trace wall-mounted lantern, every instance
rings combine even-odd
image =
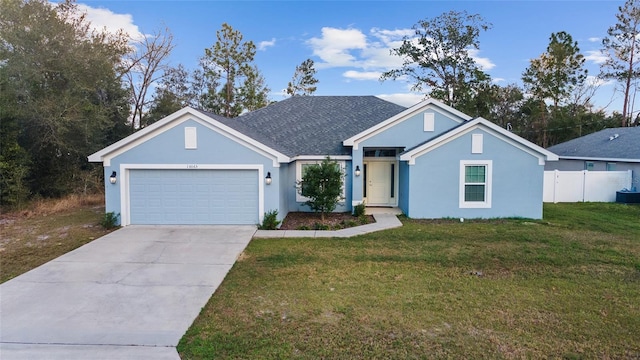
[[[116,171],[113,171],[110,177],[109,176],[109,180],[111,184],[115,184],[117,181],[117,176]]]
[[[272,183],[272,179],[271,174],[272,173],[268,172],[266,177],[265,180],[266,185],[270,185]]]
[[[357,165],[355,171],[355,176],[358,177],[361,175],[361,171],[359,165]]]

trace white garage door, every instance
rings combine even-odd
[[[184,170],[172,169],[158,170],[136,169],[130,171],[129,187],[131,224],[258,224],[258,170]]]

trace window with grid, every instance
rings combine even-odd
[[[469,165],[465,167],[465,181],[464,188],[465,186],[464,196],[465,202],[485,202],[486,176],[486,166],[482,165]]]
[[[460,185],[459,206],[462,208],[491,208],[492,170],[492,160],[462,160],[460,163]]]
[[[301,181],[306,173],[307,169],[311,166],[320,164],[321,160],[315,160],[311,161],[296,161],[296,180]],[[300,194],[300,192],[296,191],[296,202],[304,202],[309,200],[309,198]],[[340,167],[343,172],[345,171],[345,166],[346,166],[344,161],[337,161]],[[346,180],[343,185],[342,192],[343,199],[346,195]],[[300,185],[304,188],[304,183]]]

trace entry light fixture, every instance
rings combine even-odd
[[[361,171],[359,165],[357,165],[355,171],[355,176],[358,177],[361,175]]]
[[[272,173],[268,172],[266,177],[265,180],[266,185],[270,185],[272,183],[272,179],[271,174]]]
[[[109,180],[111,184],[115,184],[117,181],[117,176],[116,171],[113,171],[110,177],[109,176]]]

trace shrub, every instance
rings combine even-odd
[[[356,221],[352,220],[347,220],[349,221],[344,221],[342,222],[343,228],[348,228],[358,226],[358,223]]]
[[[314,230],[329,230],[329,225],[320,223],[315,223],[314,226]]]
[[[276,210],[270,210],[272,211],[265,212],[264,217],[262,224],[258,226],[259,229],[264,230],[276,230],[281,221],[277,220],[278,211]]]
[[[338,163],[327,157],[319,164],[310,166],[305,169],[302,180],[298,182],[298,192],[302,195],[310,199],[304,203],[316,212],[320,212],[322,221],[324,221],[325,214],[333,211],[340,200],[342,200],[342,188],[344,183],[343,179],[344,175]]]
[[[364,202],[361,203],[353,207],[353,216],[358,217],[364,216],[366,211],[365,204]]]
[[[116,214],[113,212],[107,212],[100,221],[100,225],[104,228],[107,229],[112,229],[118,227],[118,218],[121,214]]]

